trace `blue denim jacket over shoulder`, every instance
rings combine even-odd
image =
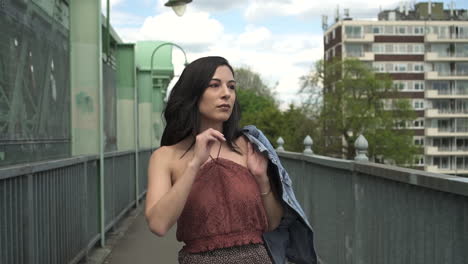
[[[263,238],[267,249],[272,259],[274,264],[282,264],[286,263],[286,259],[292,263],[301,264],[314,264],[318,263],[313,240],[314,236],[312,228],[294,194],[290,177],[282,165],[276,151],[262,132],[254,126],[250,125],[243,128],[242,132],[248,139],[262,153],[269,159],[269,166],[273,166],[274,175],[270,175],[270,177],[277,177],[281,189],[277,193],[282,194],[282,199],[284,206],[284,215],[279,226],[274,230],[263,234]]]

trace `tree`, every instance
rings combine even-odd
[[[254,90],[255,94],[273,98],[274,94],[271,87],[267,86],[258,73],[254,72],[251,69],[244,67],[234,69],[236,82],[239,89],[248,90]]]
[[[242,117],[240,124],[242,126],[253,124],[261,130],[274,146],[276,146],[276,140],[281,136],[286,141],[285,146],[286,150],[291,151],[302,152],[304,148],[303,141],[306,135],[314,136],[316,125],[313,120],[307,117],[307,108],[300,108],[290,105],[289,109],[285,111],[281,111],[278,104],[272,95],[271,90],[261,79],[256,73],[244,68],[245,69],[235,69],[235,76],[237,83],[237,95],[239,103],[241,107]]]
[[[403,128],[415,119],[415,114],[408,100],[398,98],[397,88],[393,86],[391,78],[384,74],[376,74],[367,64],[355,59],[345,59],[326,62],[320,61],[316,64],[315,72],[301,78],[302,84],[301,93],[311,95],[320,94],[322,99],[321,110],[318,116],[322,137],[318,143],[324,155],[344,156],[348,159],[352,159],[355,155],[354,142],[360,134],[364,135],[369,142],[369,156],[374,157],[381,157],[386,160],[394,161],[397,165],[412,164],[414,155],[420,153],[421,149],[412,144],[413,131]],[[396,124],[403,124],[402,129],[397,129]]]

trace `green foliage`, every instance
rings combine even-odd
[[[314,73],[302,78],[302,93],[309,94],[321,94],[323,101],[318,118],[322,134],[317,138],[319,153],[325,155],[340,156],[344,154],[349,160],[355,156],[354,142],[361,133],[365,136],[369,143],[369,156],[373,157],[380,156],[387,160],[393,160],[397,165],[410,164],[413,160],[413,155],[421,152],[419,148],[412,144],[412,138],[413,134],[411,130],[394,129],[397,122],[407,123],[416,118],[408,100],[398,99],[396,95],[397,91],[393,86],[391,78],[387,75],[375,74],[367,64],[354,59],[345,59],[344,61],[318,62]],[[342,144],[343,138],[347,144]],[[392,106],[385,109],[385,105]]]
[[[253,124],[262,131],[271,142],[273,146],[277,147],[276,141],[281,136],[285,141],[285,149],[289,151],[302,152],[304,148],[303,141],[306,135],[313,137],[317,134],[314,129],[316,126],[314,121],[306,117],[304,109],[295,107],[291,104],[288,110],[281,112],[275,103],[273,103],[271,98],[259,95],[250,90],[238,90],[237,93],[242,112],[242,118],[240,124],[242,126]]]
[[[307,117],[307,108],[297,108],[292,105],[285,111],[280,111],[278,104],[273,97],[272,93],[266,92],[270,89],[260,80],[255,77],[238,79],[238,69],[236,69],[237,92],[236,94],[241,107],[242,115],[240,126],[250,125],[254,125],[262,131],[270,141],[273,146],[277,147],[276,141],[281,136],[286,141],[284,146],[287,151],[302,152],[304,148],[303,141],[306,135],[310,135],[312,138],[316,134],[314,130],[316,126],[315,122],[311,119]],[[242,69],[243,76],[259,76],[255,73],[251,72],[245,72],[247,69]],[[256,80],[254,81],[244,81],[246,80]]]
[[[238,88],[244,90],[253,90],[257,95],[261,95],[266,97],[273,98],[273,94],[272,89],[265,84],[261,78],[259,74],[254,72],[248,68],[234,68],[234,73],[237,85]]]

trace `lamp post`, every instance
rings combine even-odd
[[[170,42],[166,42],[157,46],[153,51],[151,57],[150,65],[151,85],[152,85],[151,90],[152,94],[154,90],[154,75],[153,70],[154,72],[153,62],[156,52],[161,48],[165,46],[173,46],[181,50],[184,55],[185,61],[184,66],[188,66],[187,57],[185,51],[178,45]],[[151,130],[154,134],[155,137],[156,135],[156,130],[154,129],[153,122],[153,118],[152,113],[153,115],[153,111],[152,109],[150,113],[151,117],[150,116],[151,124]],[[164,99],[166,96],[166,90],[161,87],[161,94]],[[153,106],[153,103],[154,105],[153,99],[151,101]],[[150,137],[153,139],[153,136]]]

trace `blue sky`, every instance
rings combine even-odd
[[[375,19],[380,8],[385,9],[393,9],[399,6],[400,1],[386,0],[375,1],[363,0],[331,0],[327,1],[291,0],[195,0],[187,6],[186,14],[182,17],[177,17],[172,10],[164,6],[165,1],[153,0],[111,0],[111,23],[121,37],[127,42],[134,42],[140,40],[157,40],[170,41],[181,45],[187,53],[189,62],[206,55],[217,55],[225,57],[235,66],[245,66],[260,74],[265,82],[275,87],[277,98],[284,108],[288,103],[301,101],[297,91],[299,87],[298,78],[308,73],[316,60],[321,59],[323,54],[321,15],[328,15],[331,22],[338,6],[342,15],[344,8],[350,8],[350,16],[356,19]],[[182,70],[183,57],[180,52],[174,51],[173,58],[176,74]],[[468,9],[468,1],[453,1],[456,9]],[[103,0],[103,13],[105,10],[105,0]],[[416,1],[410,1],[411,6]],[[444,1],[447,6],[450,1]]]

